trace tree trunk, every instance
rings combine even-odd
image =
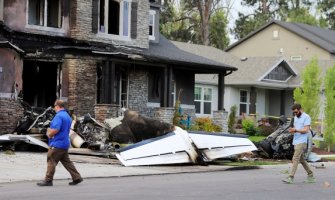
[[[200,29],[201,27],[201,37],[203,45],[209,46],[208,45],[210,44],[209,35],[209,25],[210,15],[212,3],[213,0],[204,0],[206,1],[200,0],[196,0],[197,2],[197,6],[200,14],[201,20]]]

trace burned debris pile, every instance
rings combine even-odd
[[[78,118],[70,113],[73,119],[73,121],[69,135],[71,140],[72,150],[88,149],[96,153],[90,155],[97,155],[96,152],[107,152],[101,156],[113,157],[117,157],[124,166],[153,165],[185,163],[202,164],[206,164],[216,159],[247,152],[255,151],[257,149],[253,143],[244,135],[187,131],[181,128],[165,122],[143,116],[134,111],[126,110],[120,117],[107,119],[103,122],[96,121],[90,114]],[[25,110],[25,115],[19,122],[15,130],[15,134],[11,134],[6,136],[1,136],[0,142],[12,142],[13,145],[20,145],[21,141],[48,148],[47,141],[45,134],[55,113],[51,107],[44,109],[31,107],[23,103]],[[22,136],[26,138],[17,138]]]

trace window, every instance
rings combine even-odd
[[[281,64],[274,69],[267,75],[263,78],[265,79],[270,80],[282,81],[285,81],[292,75],[286,67],[282,64]]]
[[[212,100],[213,92],[212,88],[200,87],[195,87],[195,91],[194,100],[196,110],[196,114],[202,114],[211,115],[212,113]]]
[[[127,103],[128,79],[126,71],[128,67],[119,65],[109,61],[105,61],[97,66],[97,104],[114,104],[119,105],[122,107],[128,107]]]
[[[272,38],[274,39],[278,39],[279,37],[279,31],[277,30],[273,30],[273,33]]]
[[[248,91],[244,90],[240,90],[240,101],[239,110],[239,114],[242,115],[242,113],[247,113],[248,99]]]
[[[60,28],[62,27],[61,4],[60,0],[29,0],[28,3],[28,24],[31,25],[35,25],[39,26],[56,28]]]
[[[117,35],[125,37],[129,37],[130,35],[130,27],[131,5],[131,1],[129,0],[100,0],[99,11],[99,32],[102,33],[114,35]]]
[[[150,10],[149,13],[149,39],[151,40],[155,40],[155,25],[156,11],[152,10]]]

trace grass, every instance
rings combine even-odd
[[[259,142],[265,139],[267,137],[265,136],[249,136],[248,139],[249,139],[253,142]]]

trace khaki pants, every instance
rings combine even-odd
[[[45,181],[52,181],[54,176],[56,167],[59,161],[62,163],[62,164],[70,174],[73,180],[78,180],[82,177],[81,176],[70,159],[69,158],[68,151],[63,149],[52,148],[48,150],[47,159],[47,170],[45,178]]]
[[[308,175],[309,176],[313,176],[313,173],[309,167],[309,166],[304,157],[304,149],[305,149],[307,145],[306,143],[302,143],[300,144],[296,144],[294,147],[294,154],[292,160],[293,165],[292,168],[290,175],[292,177],[294,177],[295,174],[299,163],[300,162],[306,171]]]

